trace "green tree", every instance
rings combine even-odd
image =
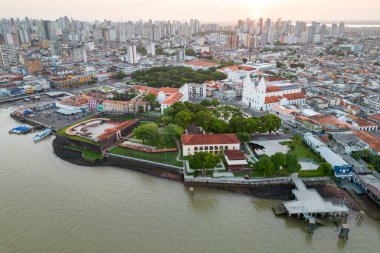
[[[211,102],[209,100],[205,99],[201,101],[200,104],[205,107],[211,106]]]
[[[262,128],[261,127],[262,132],[271,132],[276,130],[280,128],[281,126],[281,120],[279,117],[272,114],[268,114],[259,118],[260,123],[259,123]]]
[[[286,156],[286,169],[290,172],[297,172],[301,170],[301,166],[298,161],[296,155],[289,153],[288,153],[284,156]]]
[[[183,128],[182,128],[175,124],[170,123],[170,124],[166,126],[163,132],[164,140],[166,144],[170,145],[174,144],[176,140],[180,138],[183,132]]]
[[[120,80],[121,79],[125,78],[126,76],[124,72],[120,71],[118,71],[113,77]]]
[[[326,175],[332,174],[333,169],[331,165],[330,164],[326,162],[322,162],[319,167],[318,170],[320,170],[324,172],[324,174],[328,174]]]
[[[227,123],[223,120],[213,117],[210,121],[209,126],[209,131],[213,132],[214,133],[229,133],[231,132],[231,128],[230,128],[228,123]]]
[[[192,114],[188,109],[181,111],[176,114],[174,118],[174,123],[183,128],[187,128],[192,121]]]
[[[285,166],[287,162],[286,157],[286,155],[280,152],[278,152],[276,153],[270,157],[271,160],[274,164],[276,170],[279,170],[280,168]]]
[[[147,53],[147,51],[145,47],[141,46],[137,46],[136,50],[139,54],[144,55],[148,54]]]
[[[211,103],[213,107],[214,106],[218,106],[220,104],[219,100],[214,98]]]
[[[245,132],[238,132],[237,135],[238,136],[240,140],[245,141],[249,141],[250,139],[250,134],[249,134]]]
[[[232,117],[229,121],[229,125],[234,131],[235,132],[244,132],[245,130],[242,123],[243,119],[239,117]]]
[[[216,155],[212,153],[203,152],[199,152],[191,156],[190,155],[189,162],[190,168],[194,170],[201,170],[204,176],[205,174],[206,176],[206,170],[215,168],[218,163],[220,162],[220,158]]]
[[[258,162],[256,162],[255,166],[256,168],[262,175],[267,176],[271,176],[275,173],[275,169],[274,164],[268,156],[264,155],[263,155]]]
[[[148,103],[149,103],[150,107],[153,108],[157,107],[157,105],[156,96],[153,94],[149,94],[147,95],[143,98],[143,102],[144,101]]]
[[[196,125],[201,127],[206,130],[210,129],[209,128],[210,121],[212,117],[213,117],[211,113],[207,111],[200,111],[196,113],[195,113],[193,117],[193,120]]]
[[[144,145],[146,141],[152,144],[157,142],[159,139],[159,135],[158,126],[154,123],[149,123],[138,126],[133,131],[133,132],[135,136],[143,141],[143,143]]]
[[[191,48],[187,48],[186,50],[185,48],[185,52],[186,56],[196,56],[197,55],[195,51]]]

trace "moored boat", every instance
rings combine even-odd
[[[46,129],[38,133],[34,136],[33,141],[35,142],[39,141],[48,136],[52,133],[52,130],[49,128]]]
[[[26,126],[20,126],[16,127],[10,130],[9,133],[14,134],[24,134],[30,132],[32,129],[32,127]]]

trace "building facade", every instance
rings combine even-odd
[[[260,81],[256,80],[252,80],[250,76],[247,76],[244,80],[243,85],[242,102],[247,105],[257,110],[264,111],[268,111],[272,107],[278,105],[303,104],[305,103],[306,99],[304,95],[301,91],[301,88],[295,85],[288,83],[276,83],[270,84],[266,82],[262,77]]]
[[[209,152],[213,153],[218,154],[226,150],[240,150],[240,141],[235,134],[192,134],[194,135],[183,134],[181,138],[182,146],[183,156],[189,156],[193,155],[198,152]]]

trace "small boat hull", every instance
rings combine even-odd
[[[25,134],[30,132],[34,128],[25,126],[20,126],[15,128],[14,128],[9,131],[10,134]]]
[[[46,129],[43,131],[36,134],[33,139],[34,142],[37,142],[49,136],[52,132],[52,130],[48,128],[49,129]]]

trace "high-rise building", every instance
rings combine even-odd
[[[151,27],[150,38],[152,41],[160,41],[161,39],[161,30],[160,26],[156,25],[152,25]]]
[[[21,43],[29,43],[30,41],[29,33],[28,33],[27,29],[22,28],[18,30],[18,33],[20,40]]]
[[[130,45],[128,48],[128,63],[133,64],[139,63],[138,62],[138,57],[136,47],[136,45]]]
[[[15,46],[11,44],[0,44],[0,69],[5,69],[9,68],[12,65],[16,65],[18,62],[17,56],[17,52]]]
[[[338,37],[339,29],[338,30],[338,25],[334,23],[333,23],[331,27],[330,36],[333,37]]]
[[[3,33],[5,34],[0,34],[0,44],[10,44],[14,45],[14,42],[12,34],[8,33]]]
[[[43,38],[49,40],[53,40],[55,39],[55,35],[54,30],[53,23],[52,21],[44,20],[43,23]]]
[[[185,61],[186,53],[185,48],[180,48],[178,52],[177,59],[179,62],[183,62]]]
[[[239,36],[235,34],[230,34],[229,36],[228,34],[227,49],[238,50],[239,48]]]
[[[146,48],[147,52],[148,55],[155,56],[155,43],[151,42],[149,43],[148,44]]]
[[[299,36],[303,33],[301,32],[304,32],[306,27],[306,23],[301,21],[296,21],[295,32],[297,36]]]
[[[70,55],[73,61],[76,62],[87,62],[87,55],[85,47],[75,47],[70,49]]]
[[[344,36],[345,25],[344,22],[341,22],[339,25],[338,33],[338,37],[341,38]]]
[[[54,56],[60,56],[62,54],[62,50],[60,42],[56,41],[50,41],[49,44],[50,51],[53,57]]]

